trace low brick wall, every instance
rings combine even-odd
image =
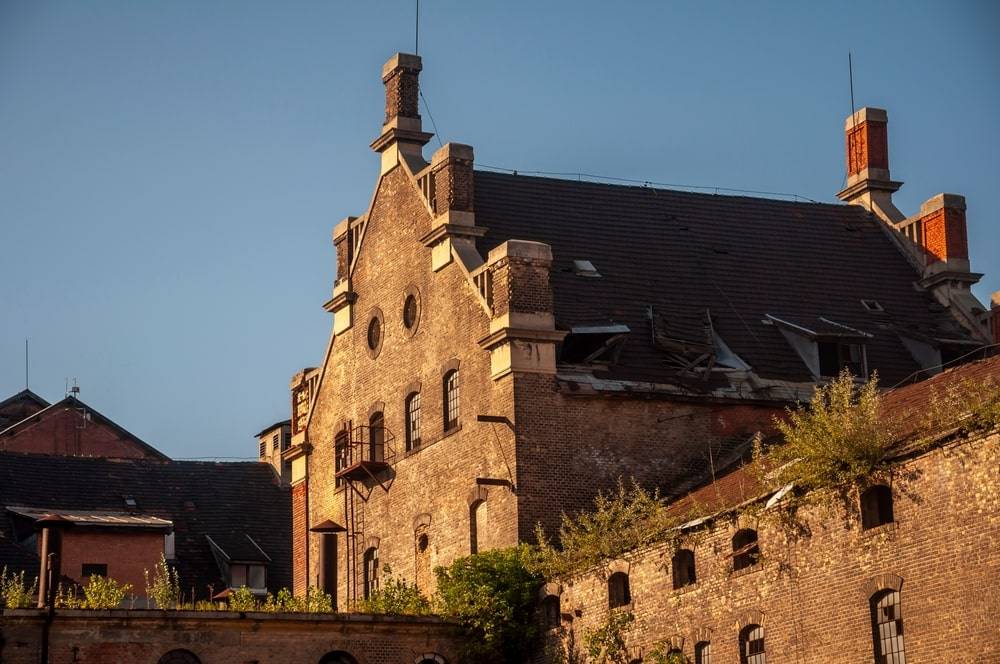
[[[116,610],[110,611],[61,610],[56,613],[50,634],[50,664],[159,664],[165,655],[178,649],[192,653],[198,660],[177,659],[176,662],[210,664],[318,664],[329,652],[344,652],[359,664],[416,664],[427,661],[450,664],[459,662],[457,626],[440,619],[349,614],[289,614],[181,611],[177,612]],[[45,613],[30,608],[0,612],[0,661],[4,664],[39,664]]]

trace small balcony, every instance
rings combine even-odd
[[[395,462],[395,436],[381,424],[374,423],[356,427],[349,432],[341,432],[335,439],[336,467],[335,477],[339,480],[351,482],[370,480],[381,483],[379,476]]]

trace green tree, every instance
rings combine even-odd
[[[457,619],[463,626],[468,636],[468,658],[486,662],[506,662],[519,664],[528,660],[538,636],[538,627],[535,613],[537,596],[542,583],[541,576],[529,568],[529,560],[533,555],[527,546],[514,548],[491,550],[458,559],[448,567],[440,567],[435,570],[438,586],[436,601],[441,614]]]

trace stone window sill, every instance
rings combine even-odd
[[[687,584],[678,588],[673,589],[673,594],[677,596],[683,595],[698,589],[700,584],[697,581],[692,583]],[[739,570],[742,572],[743,570]]]
[[[763,562],[758,562],[748,567],[739,570],[735,570],[730,573],[730,578],[736,578],[751,574],[763,570]]]

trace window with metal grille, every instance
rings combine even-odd
[[[272,436],[272,443],[271,448],[273,452],[279,449],[280,434],[277,433]]]
[[[734,536],[732,540],[733,556],[733,570],[736,571],[750,567],[757,563],[760,557],[760,551],[757,532],[751,529],[740,529]]]
[[[631,599],[628,575],[623,572],[616,572],[609,577],[608,582],[608,592],[609,608],[615,608],[625,606],[631,603]]]
[[[889,523],[894,521],[891,489],[884,485],[874,485],[863,492],[860,498],[862,529],[868,529]]]
[[[546,629],[553,629],[561,626],[561,616],[560,597],[557,595],[547,595],[542,602],[542,609],[544,620],[544,625]]]
[[[347,431],[340,431],[335,438],[335,474],[347,467],[348,463],[348,453],[349,435]],[[342,478],[335,478],[335,486],[339,487],[342,483]]]
[[[678,589],[696,582],[695,564],[695,559],[693,551],[686,549],[680,549],[674,555],[672,559],[672,567],[673,585],[674,589]]]
[[[406,418],[406,450],[410,451],[420,446],[420,408],[421,401],[419,392],[414,392],[406,400],[405,404]]]
[[[905,664],[905,656],[903,638],[903,622],[902,618],[899,592],[894,590],[884,590],[874,595],[870,600],[875,659],[875,664]]]
[[[373,546],[365,551],[363,558],[363,567],[364,571],[363,584],[363,596],[365,600],[369,599],[374,591],[378,589],[379,585],[379,572],[378,549]]]
[[[259,457],[261,458],[265,458],[266,456],[266,441],[261,441],[259,444]]]
[[[711,664],[711,642],[703,641],[695,644],[695,664]]]
[[[376,412],[370,416],[369,423],[369,433],[368,460],[379,462],[383,461],[384,457],[385,436],[384,419],[382,412]]]
[[[459,422],[459,373],[457,369],[448,372],[444,377],[443,384],[444,402],[444,430],[447,432],[457,427]]]
[[[765,646],[764,639],[764,630],[760,625],[752,624],[743,628],[740,633],[740,660],[741,664],[766,664]]]

